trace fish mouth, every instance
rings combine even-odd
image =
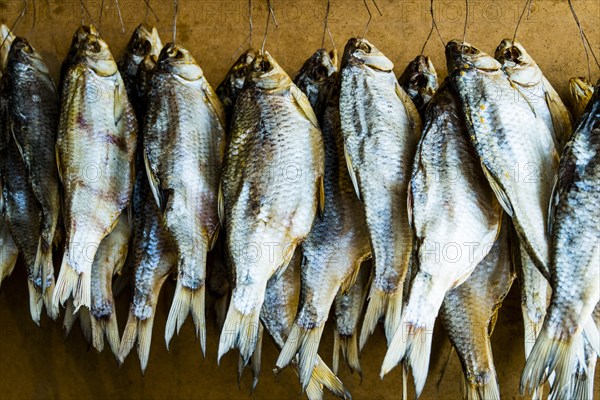
[[[504,39],[497,48],[495,52],[495,58],[503,64],[507,64],[511,66],[515,66],[524,63],[524,53],[521,47],[518,43],[514,43],[509,39]]]

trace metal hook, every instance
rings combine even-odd
[[[248,0],[248,9],[249,29],[249,34],[248,38],[249,42],[249,47],[252,48],[253,42],[253,28],[252,9],[252,0]]]
[[[159,18],[153,9],[150,4],[150,0],[144,0],[144,2],[146,5],[145,12],[145,16],[144,23],[148,23],[147,22],[149,11],[153,15],[157,23],[158,22],[160,21]]]
[[[21,11],[12,24],[9,29],[10,32],[12,32],[18,23],[24,16],[26,12],[27,8],[27,1],[23,0],[23,7]],[[4,39],[0,45],[0,47],[2,47],[7,39],[8,39],[10,35],[7,35]]]
[[[267,0],[268,13],[267,18],[264,36],[263,39],[261,49],[261,55],[264,55],[264,50],[268,33],[269,24],[269,20],[272,18],[276,28],[280,27],[279,26],[276,19],[274,11],[271,4],[270,0]]]
[[[121,27],[121,30],[122,34],[125,34],[125,28],[122,16],[121,11],[119,4],[119,0],[115,0],[115,3],[119,19]]]
[[[178,2],[177,0],[173,0],[174,11],[173,14],[172,29],[173,35],[172,40],[174,45],[176,42],[176,30],[178,10]]]
[[[369,17],[363,33],[362,38],[364,38],[365,37],[372,20],[372,14],[367,3],[367,0],[363,0],[365,7],[367,10]],[[380,16],[384,16],[383,15],[377,4],[375,0],[372,0],[373,3]]]
[[[432,24],[429,32],[424,44],[423,45],[420,54],[423,55],[425,49],[431,36],[433,34],[434,28],[437,33],[437,34],[441,41],[443,46],[445,45],[445,42],[442,37],[437,26],[436,20],[435,20],[433,0],[431,0],[430,5],[430,13],[432,20]]]
[[[532,0],[526,0],[525,6],[522,12],[521,13],[516,26],[513,36],[512,41],[514,45],[514,43],[516,38],[517,32],[520,26],[522,19],[525,14],[525,11],[528,11],[528,17],[530,16],[531,10]]]
[[[328,19],[330,11],[330,0],[327,0],[326,12],[324,20],[324,24],[323,33],[322,37],[321,48],[324,48],[325,39],[328,28]]]
[[[468,0],[465,0],[466,8],[465,19],[463,33],[463,41],[462,39],[463,47],[466,41],[466,34],[468,21],[469,13],[469,4]]]
[[[87,14],[91,22],[93,23],[93,19],[89,11],[85,5],[83,0],[80,0],[81,10],[81,24],[82,26],[85,25],[85,14]]]
[[[588,47],[598,67],[600,66],[591,46],[590,47],[589,41],[586,36],[584,32],[571,0],[567,0],[572,14],[578,27],[583,44],[587,64],[588,74],[588,81],[591,81],[591,72],[590,61],[588,51]]]

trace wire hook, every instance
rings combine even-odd
[[[568,0],[569,7],[577,25],[583,44],[586,60],[588,72],[588,81],[591,81],[591,73],[590,60],[588,52],[588,47],[595,61],[597,66],[600,67],[600,65],[593,51],[593,49],[588,40],[582,27],[571,0]]]
[[[463,47],[466,41],[466,37],[467,27],[469,15],[469,4],[468,0],[465,0],[466,9],[464,26],[463,33],[463,41],[462,39]]]
[[[176,42],[176,34],[177,24],[178,6],[178,2],[177,0],[173,0],[173,12],[172,31],[173,35],[172,40],[174,45]]]
[[[430,0],[430,13],[432,20],[432,24],[429,32],[424,44],[423,45],[420,54],[423,55],[424,51],[429,40],[433,33],[434,28],[436,32],[442,43],[442,46],[445,46],[445,42],[442,37],[437,26],[434,13],[434,3],[433,5],[434,0]]]
[[[27,8],[27,1],[23,0],[23,7],[21,11],[17,16],[15,20],[12,24],[9,29],[10,32],[12,32],[18,23],[24,16],[26,12]],[[0,47],[2,47],[7,39],[8,39],[10,35],[7,35],[4,39],[0,45]]]
[[[528,18],[531,12],[532,0],[526,0],[525,6],[522,12],[521,13],[516,26],[513,36],[512,41],[514,45],[514,43],[516,39],[517,32],[520,26],[522,20],[526,10],[527,12],[528,10]]]
[[[270,0],[267,0],[267,3],[268,11],[266,24],[265,31],[261,48],[261,54],[264,55],[264,50],[268,33],[269,24],[269,20],[272,18],[276,28],[280,27],[279,26],[276,19],[274,11],[271,4]]]
[[[367,2],[367,0],[363,0],[363,2],[367,10],[369,17],[363,33],[362,38],[365,38],[366,34],[371,23],[372,18],[372,14]],[[384,16],[383,15],[377,4],[375,0],[372,0],[373,3],[380,16]]]

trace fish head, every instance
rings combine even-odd
[[[23,67],[28,68],[32,68],[46,76],[49,76],[49,71],[41,56],[25,38],[20,37],[16,37],[13,42],[9,53],[8,60],[9,65],[20,66],[15,69],[19,70]]]
[[[522,45],[509,39],[504,39],[496,49],[495,56],[496,60],[502,64],[502,68],[513,81],[523,86],[531,86],[537,84],[541,80],[543,75],[540,69],[530,55],[526,51]]]
[[[188,81],[195,81],[203,77],[203,72],[189,51],[182,47],[173,43],[167,43],[163,48],[158,59],[156,66],[156,71],[168,72]]]
[[[272,90],[284,88],[292,85],[292,81],[288,75],[268,52],[264,52],[264,54],[256,56],[247,70],[246,80],[245,85],[253,85],[264,90]]]
[[[255,58],[257,54],[255,50],[250,48],[245,51],[238,59],[234,64],[230,70],[226,79],[234,90],[241,90],[243,87],[247,70],[247,69]]]
[[[402,87],[415,94],[421,94],[426,104],[429,101],[438,88],[438,80],[436,70],[429,56],[418,55],[413,61],[411,61],[403,73],[399,78],[399,83]]]
[[[361,67],[368,67],[375,70],[388,72],[393,70],[394,64],[379,50],[372,44],[364,38],[351,38],[346,45],[344,50],[344,54],[342,58],[342,68],[346,65],[353,65]]]
[[[468,43],[458,40],[451,40],[446,46],[445,51],[446,55],[448,71],[450,75],[453,71],[463,71],[471,69],[475,69],[482,72],[493,73],[498,73],[501,69],[501,64],[491,56],[473,46]]]
[[[309,79],[317,84],[325,82],[330,76],[337,72],[337,52],[334,50],[329,52],[325,49],[319,49],[305,62],[299,73],[302,76]]]
[[[14,34],[11,31],[8,26],[4,24],[0,24],[0,76],[0,78],[6,69],[9,51],[12,43],[15,38]]]
[[[112,55],[106,42],[98,36],[89,33],[81,42],[78,50],[73,60],[73,64],[85,65],[99,75],[105,77],[114,75],[117,71],[117,65]]]
[[[159,55],[162,48],[162,43],[157,30],[154,26],[151,28],[141,23],[135,30],[128,44],[127,51],[131,53],[138,63],[142,61],[146,55],[153,54],[157,56]]]

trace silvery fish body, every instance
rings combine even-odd
[[[403,73],[399,76],[398,81],[400,85],[412,100],[420,114],[423,118],[426,107],[438,88],[438,79],[436,71],[431,59],[427,56],[419,55],[407,65]]]
[[[426,111],[426,123],[416,156],[409,189],[409,212],[416,239],[416,274],[412,280],[408,301],[403,310],[401,326],[392,339],[382,367],[382,376],[404,359],[412,368],[417,394],[423,389],[428,372],[432,335],[435,320],[447,292],[465,282],[479,263],[487,256],[500,230],[502,210],[479,165],[479,160],[470,143],[458,97],[449,82],[445,82],[435,95]]]
[[[65,250],[54,296],[55,304],[64,303],[72,293],[76,309],[83,305],[87,307],[91,306],[90,278],[92,265],[97,249],[101,242],[114,228],[120,215],[129,203],[134,181],[134,159],[137,137],[137,124],[134,112],[127,98],[126,91],[115,62],[105,42],[95,35],[88,35],[80,44],[79,49],[68,70],[65,80],[56,150],[58,167],[64,194],[64,216],[66,232]]]
[[[460,98],[470,137],[485,174],[504,210],[511,216],[522,244],[539,270],[548,280],[550,276],[548,268],[550,259],[547,226],[548,206],[555,176],[558,166],[558,154],[550,131],[542,118],[537,118],[533,108],[513,85],[501,68],[501,64],[493,58],[470,45],[454,39],[446,45],[446,53],[450,79]]]
[[[143,135],[145,164],[149,182],[156,201],[163,214],[163,219],[167,229],[172,236],[178,252],[178,273],[177,286],[167,324],[165,339],[168,344],[177,328],[177,332],[190,312],[203,350],[205,350],[205,310],[206,254],[213,246],[219,234],[218,198],[221,167],[225,146],[224,113],[218,98],[204,75],[202,70],[188,51],[179,45],[168,43],[163,49],[151,78]]]
[[[361,349],[373,331],[380,317],[385,315],[385,331],[389,343],[399,325],[402,306],[402,291],[412,249],[413,234],[409,226],[406,202],[412,164],[421,131],[421,120],[416,108],[408,96],[399,85],[393,72],[393,63],[373,45],[366,40],[353,38],[346,44],[341,69],[340,117],[348,168],[357,193],[363,203],[372,250],[375,270],[364,323],[361,331],[360,344]]]
[[[456,351],[462,366],[466,399],[500,400],[500,392],[492,354],[491,337],[499,309],[510,289],[516,274],[511,266],[511,252],[509,236],[512,232],[509,218],[505,217],[500,234],[485,258],[481,260],[469,278],[461,285],[451,290],[446,294],[441,310],[441,318],[446,332]]]
[[[502,64],[502,68],[518,92],[535,112],[535,117],[543,120],[552,136],[556,149],[560,153],[571,135],[573,130],[571,114],[563,103],[559,96],[533,59],[526,51],[522,45],[509,39],[504,39],[496,49],[495,58]],[[538,131],[539,134],[543,134],[547,131]]]
[[[323,142],[316,117],[306,97],[293,83],[289,77],[269,54],[254,58],[245,80],[245,87],[237,98],[222,176],[223,216],[227,238],[227,252],[231,255],[233,282],[232,299],[222,332],[219,350],[219,358],[233,347],[239,347],[244,360],[248,361],[257,341],[259,313],[263,303],[267,281],[290,262],[296,248],[308,234],[319,206],[323,204]]]
[[[527,361],[521,380],[521,390],[535,388],[546,380],[548,374],[553,372],[557,375],[552,385],[551,396],[572,397],[572,373],[580,356],[584,353],[586,340],[596,354],[600,354],[600,342],[598,328],[591,316],[600,299],[600,212],[598,206],[600,202],[600,159],[600,95],[597,83],[594,94],[563,153],[550,205],[551,258],[550,269],[553,294],[541,332]]]
[[[298,354],[301,383],[304,389],[308,384],[315,361],[320,340],[323,331],[336,295],[340,290],[344,292],[353,284],[362,262],[370,256],[370,243],[362,206],[356,195],[345,161],[343,137],[340,129],[339,114],[339,84],[336,73],[330,77],[331,83],[321,82],[319,86],[321,90],[329,91],[330,95],[322,119],[322,135],[325,157],[324,194],[325,205],[320,215],[316,218],[308,235],[302,244],[302,288],[299,306],[294,326],[290,335],[290,341],[286,343],[277,361],[277,368],[283,368]],[[303,82],[305,88],[309,88],[321,78],[319,64],[332,64],[331,60],[326,62],[323,60],[330,55],[324,51],[305,63],[297,81]],[[319,95],[314,94],[313,99],[318,102]],[[315,74],[304,78],[305,74]]]

